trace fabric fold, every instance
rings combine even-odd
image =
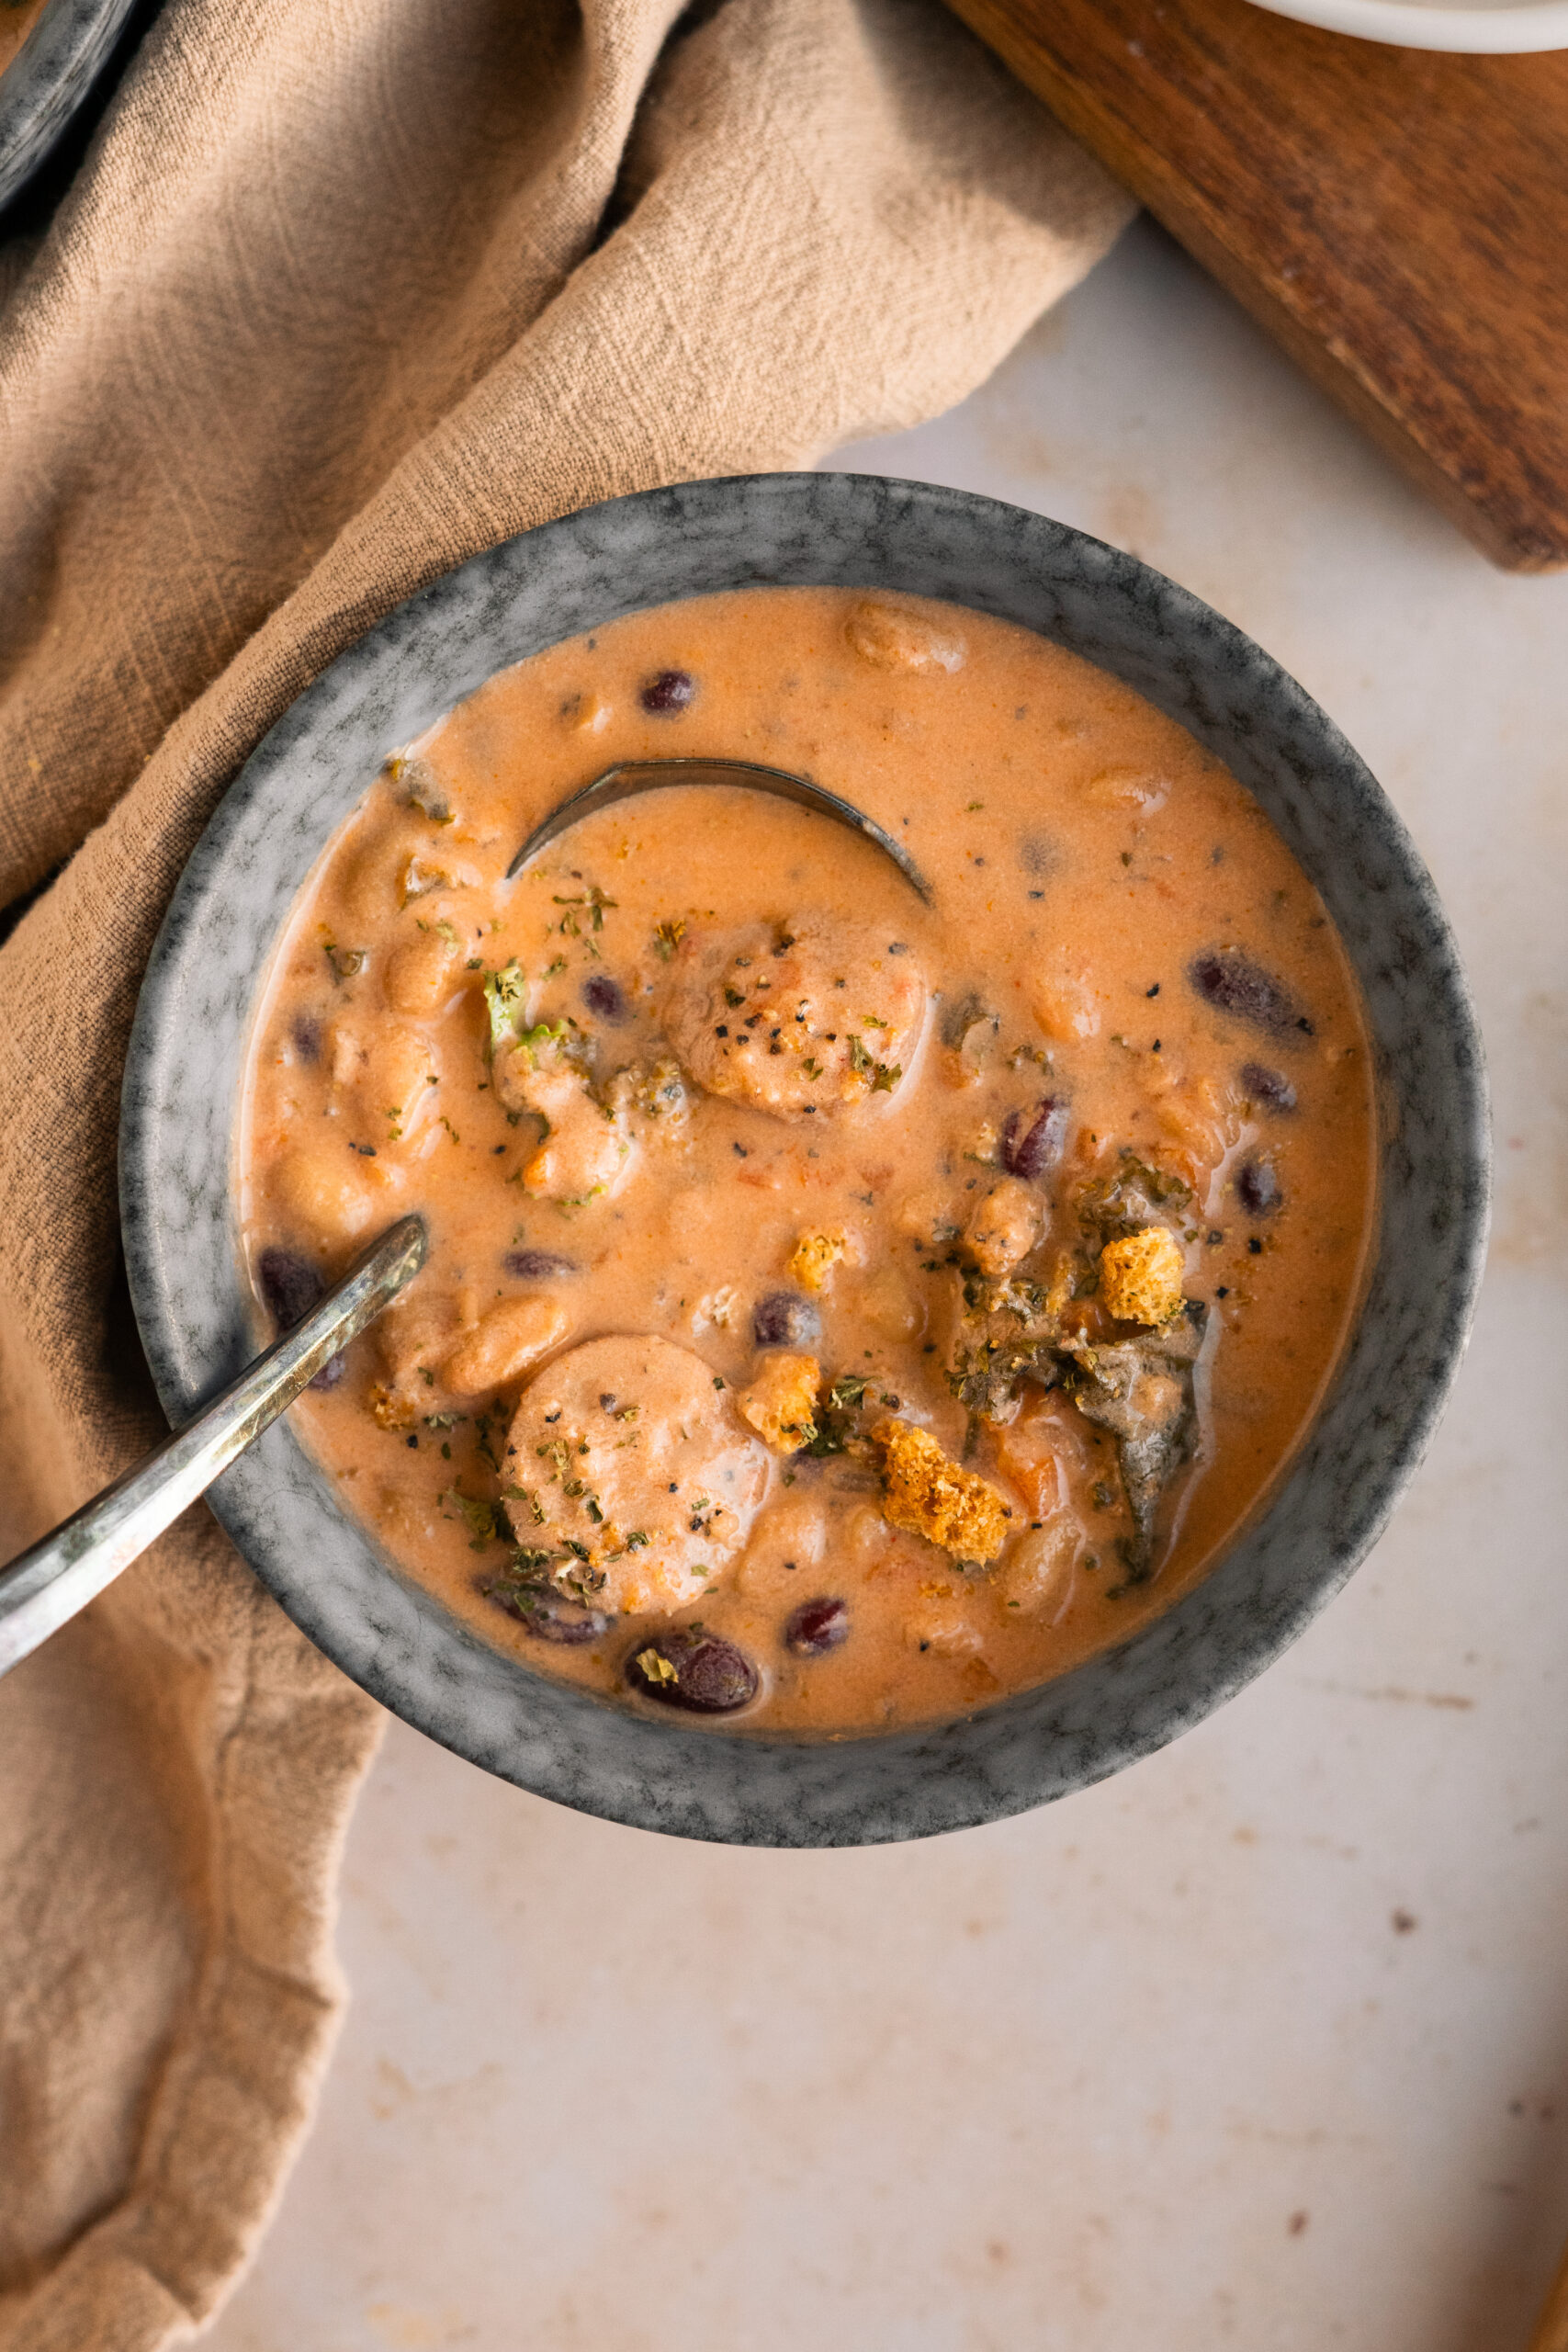
[[[0,260],[0,905],[48,883],[0,952],[0,1485],[12,1549],[73,1508],[163,1432],[130,1312],[117,1240],[115,1142],[121,1069],[140,978],[171,890],[206,819],[248,751],[336,652],[412,592],[482,547],[588,503],[674,480],[810,464],[847,438],[914,422],[961,399],[1115,238],[1130,203],[953,19],[921,0],[727,0],[682,17],[663,0],[369,0],[349,8],[166,0],[47,237]],[[344,1997],[331,1947],[338,1860],[355,1792],[375,1749],[378,1713],[296,1633],[198,1509],[77,1623],[0,1686],[0,2346],[7,2352],[147,2352],[209,2316],[257,2241],[304,2129]]]

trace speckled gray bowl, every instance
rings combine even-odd
[[[4,208],[45,161],[88,96],[130,11],[134,0],[50,0],[11,65],[0,77],[0,209]]]
[[[1122,1646],[1047,1686],[942,1726],[835,1742],[795,1742],[637,1715],[549,1680],[484,1645],[392,1568],[345,1518],[287,1426],[279,1425],[213,1489],[212,1505],[241,1551],[300,1627],[348,1674],[405,1720],[491,1771],[580,1809],[682,1836],[789,1846],[883,1841],[943,1832],[1028,1808],[1102,1778],[1189,1728],[1269,1664],[1348,1576],[1377,1536],[1431,1433],[1462,1352],[1483,1254],[1487,1204],[1486,1109],[1480,1045],[1453,942],[1427,876],[1395,814],[1351,748],[1296,684],[1233,626],[1138,561],[1062,526],[979,497],[885,479],[800,474],[705,482],[621,500],[559,521],[479,556],[406,604],[333,662],[253,753],[214,816],[175,892],[142,988],[124,1090],[120,1180],[127,1254],[138,1319],[164,1406],[177,1421],[236,1372],[252,1345],[231,1192],[236,1104],[253,999],[281,923],[322,845],[373,778],[388,749],[416,735],[502,665],[642,605],[753,582],[865,585],[945,598],[1027,626],[1111,671],[1190,729],[1252,789],[1325,896],[1361,977],[1390,1096],[1382,1252],[1339,1383],[1274,1507],[1201,1585]]]

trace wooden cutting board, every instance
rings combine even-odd
[[[1568,564],[1568,52],[1506,58],[1450,56],[1364,43],[1285,20],[1241,0],[951,0],[964,19],[1497,564],[1535,571]]]

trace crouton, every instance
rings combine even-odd
[[[846,1236],[841,1232],[808,1232],[801,1235],[788,1262],[788,1272],[802,1290],[813,1293],[820,1293],[833,1265],[845,1256],[848,1245]]]
[[[1109,1313],[1117,1319],[1155,1326],[1168,1322],[1182,1307],[1184,1266],[1183,1253],[1170,1231],[1163,1225],[1152,1225],[1107,1244],[1100,1253],[1100,1295]]]
[[[368,1402],[372,1416],[383,1430],[400,1430],[412,1429],[418,1417],[415,1404],[403,1393],[384,1384],[373,1384],[368,1392]]]
[[[996,1489],[981,1477],[948,1459],[935,1439],[919,1427],[892,1419],[878,1422],[870,1434],[880,1453],[884,1487],[883,1513],[891,1524],[922,1536],[960,1559],[986,1562],[996,1556],[1005,1542],[1011,1513]]]
[[[737,1408],[742,1418],[774,1452],[786,1454],[796,1453],[815,1436],[817,1405],[822,1373],[817,1360],[808,1355],[780,1351],[768,1354],[752,1385],[737,1395]]]

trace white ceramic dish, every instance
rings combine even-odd
[[[1495,5],[1442,5],[1442,0],[1257,0],[1273,13],[1357,38],[1403,47],[1477,54],[1515,54],[1568,48],[1568,0],[1495,0]]]

